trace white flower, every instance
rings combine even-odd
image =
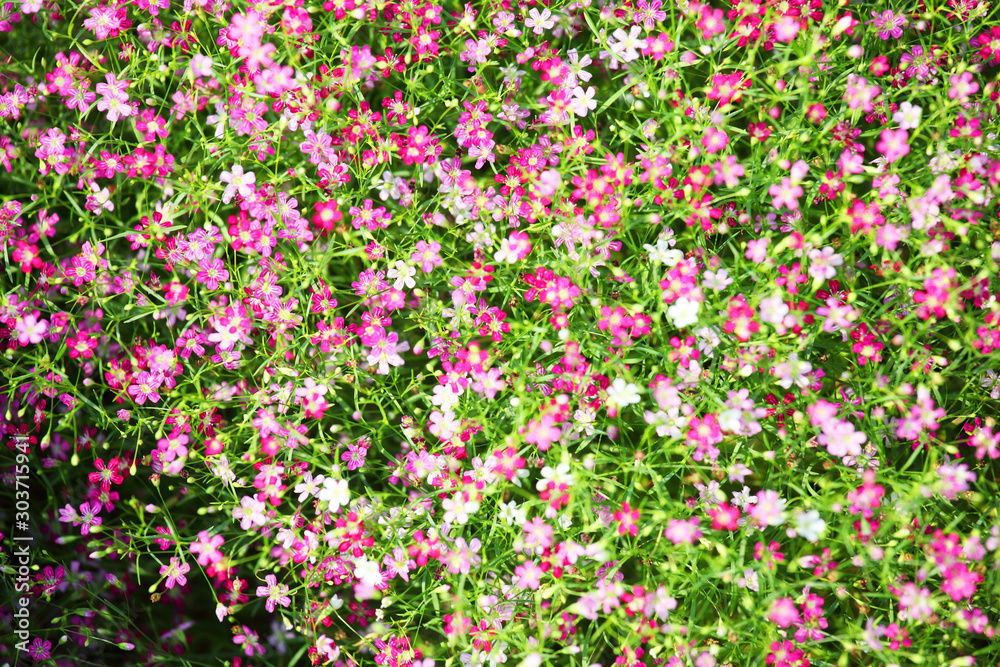
[[[784,317],[791,311],[779,293],[775,295],[762,299],[759,305],[760,319],[765,322],[773,324],[777,324],[783,321]]]
[[[565,513],[560,514],[557,520],[557,522],[561,529],[565,530],[569,528],[572,524],[572,517],[568,513],[564,512]]]
[[[742,411],[734,409],[727,409],[719,414],[718,418],[718,422],[721,429],[726,432],[737,432],[741,427]]]
[[[734,280],[728,276],[728,272],[724,267],[717,272],[707,271],[703,274],[702,286],[718,291],[723,289],[729,285],[733,284]]]
[[[408,265],[401,260],[396,260],[394,268],[388,269],[387,276],[390,280],[394,280],[393,288],[400,291],[404,286],[410,289],[415,288],[415,281],[412,277],[416,275],[416,267]]]
[[[506,652],[509,644],[503,640],[494,644],[493,648],[490,652],[488,658],[491,667],[497,667],[507,662],[507,658]]]
[[[309,497],[316,494],[323,484],[326,478],[323,475],[313,478],[311,471],[306,471],[302,478],[302,482],[298,484],[294,487],[294,493],[299,493],[298,502],[303,502]]]
[[[745,511],[750,504],[755,504],[758,500],[756,495],[750,495],[750,487],[744,486],[742,490],[737,492],[734,492],[732,496],[732,501],[733,505]]]
[[[804,388],[808,386],[810,381],[808,374],[812,371],[812,367],[810,363],[799,359],[798,353],[793,352],[788,355],[788,361],[778,364],[774,368],[774,375],[779,378],[778,384],[785,389],[789,389],[793,383],[800,388]]]
[[[442,504],[445,510],[444,521],[448,523],[456,522],[461,525],[467,524],[470,515],[478,511],[480,507],[479,501],[473,499],[468,492],[458,491],[449,499],[445,499]]]
[[[594,87],[588,87],[586,91],[578,85],[573,91],[573,110],[576,115],[581,117],[585,117],[589,111],[595,110],[597,105],[595,98],[596,91]]]
[[[623,61],[627,63],[640,58],[637,49],[643,49],[647,47],[647,41],[638,38],[642,31],[642,28],[638,26],[632,26],[629,33],[620,28],[613,33],[613,37],[618,41],[614,42],[609,41],[608,44],[611,51]]]
[[[568,51],[568,55],[570,60],[569,67],[571,76],[574,76],[584,82],[588,82],[592,77],[590,73],[585,71],[584,68],[590,65],[593,61],[589,55],[584,55],[581,59],[575,47]]]
[[[753,591],[757,592],[759,589],[758,574],[755,570],[749,569],[745,569],[742,577],[737,580],[738,587],[743,588],[748,588]]]
[[[643,247],[647,251],[650,261],[659,262],[667,266],[672,267],[676,265],[683,257],[683,252],[677,249],[671,248],[672,240],[667,238],[662,238],[657,241],[656,247],[646,243]]]
[[[483,667],[487,658],[487,654],[477,649],[473,649],[472,653],[461,653],[459,657],[461,664],[465,667]]]
[[[721,339],[717,330],[709,327],[704,327],[694,331],[695,335],[698,339],[698,349],[709,358],[713,356],[714,349],[721,344]]]
[[[682,367],[677,369],[676,374],[679,381],[683,384],[692,386],[697,384],[701,378],[702,374],[702,369],[699,362],[696,360],[692,360],[687,368]]]
[[[254,191],[254,186],[256,179],[254,172],[244,172],[242,166],[238,165],[234,165],[231,172],[227,171],[223,171],[220,177],[220,181],[228,184],[223,194],[222,201],[227,204],[231,201],[234,195],[238,193],[243,197],[248,197],[252,195]]]
[[[893,115],[892,120],[899,124],[900,128],[909,130],[918,128],[921,118],[922,108],[907,101],[900,104],[899,108]]]
[[[607,390],[608,399],[621,408],[630,405],[636,404],[641,401],[640,390],[638,386],[631,383],[627,383],[623,378],[616,378]]]
[[[500,502],[500,511],[498,515],[508,526],[519,525],[526,521],[527,512],[524,508],[520,507],[512,500],[506,503]]]
[[[645,411],[644,416],[646,423],[655,426],[657,435],[661,437],[679,438],[682,433],[681,428],[686,426],[688,418],[680,414],[679,409],[675,406],[670,406],[667,411],[660,410],[655,413],[651,411]]]
[[[990,390],[990,396],[993,400],[1000,398],[1000,376],[994,371],[990,369],[986,369],[986,375],[980,380],[982,388]]]
[[[809,510],[799,513],[796,517],[796,530],[799,535],[811,542],[817,542],[826,529],[826,522],[820,516],[818,511],[814,510]]]
[[[548,30],[554,27],[555,22],[551,20],[552,14],[547,8],[543,8],[541,14],[537,9],[533,8],[528,12],[529,16],[525,20],[525,26],[533,29],[534,34],[538,35],[542,35],[544,30]]]
[[[433,388],[433,396],[431,400],[434,405],[439,407],[446,412],[459,402],[459,398],[464,392],[460,385],[447,384],[439,385]]]
[[[698,323],[698,313],[700,309],[700,302],[696,301],[692,301],[683,297],[673,303],[667,310],[667,314],[675,328],[684,328]]]
[[[227,456],[223,454],[213,463],[209,464],[213,473],[225,483],[232,483],[235,479],[235,475],[230,468]]]
[[[369,560],[364,557],[355,560],[354,577],[364,585],[371,587],[377,586],[383,582],[383,576],[380,570],[378,562]]]
[[[557,486],[561,483],[571,487],[575,482],[574,476],[569,472],[570,468],[567,463],[560,463],[554,469],[550,466],[546,466],[541,470],[542,478],[536,484],[536,490],[541,491],[547,488],[550,481],[555,482]]]
[[[401,196],[401,192],[398,186],[397,180],[393,177],[390,171],[385,170],[380,178],[382,182],[378,184],[379,192],[379,198],[383,201],[387,201],[390,197],[394,200],[398,200]]]
[[[580,429],[589,436],[592,436],[594,432],[593,426],[596,420],[596,411],[588,408],[579,408],[574,414],[574,420],[578,428]]]
[[[318,500],[328,502],[331,510],[335,511],[342,506],[346,506],[350,501],[350,495],[347,481],[343,479],[338,479],[328,478],[324,480],[323,487],[317,495]]]
[[[515,264],[518,260],[518,250],[514,247],[509,239],[506,238],[501,241],[501,247],[498,251],[494,253],[494,260],[498,262],[506,262],[510,264]]]

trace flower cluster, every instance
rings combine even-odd
[[[998,656],[1000,313],[1000,179],[999,11],[983,0],[886,3],[617,0],[550,2],[168,0],[0,2],[0,242],[5,258],[0,299],[0,538],[8,554],[31,535],[30,567],[3,554],[0,565],[18,574],[18,596],[0,601],[0,619],[13,628],[27,600],[31,630],[0,648],[0,663],[21,664],[269,665],[539,667],[544,663],[604,667],[771,665],[993,664]]]

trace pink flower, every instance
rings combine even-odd
[[[945,580],[941,587],[942,592],[948,594],[954,602],[959,602],[964,599],[971,599],[977,588],[977,584],[983,581],[983,577],[979,573],[970,570],[966,564],[961,562],[952,564],[945,569],[944,574]]]
[[[849,422],[834,419],[823,425],[822,432],[818,438],[819,444],[824,445],[830,455],[839,458],[850,455],[855,457],[861,454],[861,446],[866,442],[867,437],[864,433],[855,431],[854,425]]]
[[[392,217],[391,213],[387,213],[385,207],[379,207],[373,208],[373,201],[370,199],[366,199],[360,208],[356,206],[350,208],[349,212],[352,217],[352,226],[356,229],[360,229],[364,226],[370,231],[374,231],[387,228]]]
[[[720,152],[725,149],[729,142],[729,137],[725,131],[709,126],[706,130],[701,140],[701,144],[709,154]]]
[[[199,532],[197,541],[191,544],[189,548],[190,552],[198,556],[197,560],[198,564],[204,567],[218,563],[223,559],[223,554],[218,549],[225,541],[221,535],[217,535],[209,536],[208,532],[203,530]]]
[[[772,204],[777,209],[784,207],[795,211],[798,207],[798,197],[802,196],[804,192],[800,186],[793,182],[791,178],[785,177],[780,184],[772,184],[769,189],[769,194],[774,198]]]
[[[85,502],[80,505],[79,512],[71,505],[67,504],[66,507],[59,510],[60,514],[59,521],[70,523],[74,526],[81,526],[81,535],[88,535],[91,529],[101,525],[102,521],[101,517],[97,516],[101,510],[101,505],[96,502]]]
[[[910,147],[908,141],[908,132],[904,129],[895,130],[887,128],[882,130],[879,141],[876,145],[876,149],[883,154],[887,163],[893,163],[910,153]]]
[[[115,457],[109,460],[106,465],[102,458],[97,458],[95,462],[96,472],[89,473],[88,478],[92,484],[100,484],[101,489],[106,492],[110,490],[112,483],[116,484],[120,484],[124,481],[124,477],[118,472],[119,468],[119,459]]]
[[[173,588],[176,582],[182,586],[187,584],[187,580],[185,574],[190,571],[190,566],[182,562],[176,557],[172,557],[169,564],[161,566],[159,573],[166,576],[165,588],[169,589]]]
[[[385,375],[389,373],[389,366],[398,367],[403,365],[404,361],[397,351],[398,334],[394,331],[376,341],[372,346],[371,352],[367,355],[367,360],[370,366],[377,367],[377,373],[381,375]]]
[[[269,574],[265,576],[266,586],[259,586],[256,591],[257,597],[266,597],[265,607],[269,613],[273,613],[277,603],[286,608],[291,605],[291,599],[287,594],[290,588],[284,584],[278,584],[274,574]]]
[[[527,588],[533,590],[537,590],[540,586],[540,581],[543,570],[533,561],[527,561],[527,562],[515,568],[516,586],[520,588]]]
[[[244,530],[263,525],[267,521],[267,517],[264,512],[265,508],[265,503],[256,499],[252,496],[244,496],[241,500],[241,506],[233,508],[232,513],[233,518],[241,520],[240,526]]]
[[[949,79],[951,86],[948,92],[949,99],[956,100],[964,103],[979,90],[979,85],[975,82],[973,73],[966,71],[959,74],[952,75]]]
[[[780,598],[774,601],[768,614],[768,619],[777,625],[782,628],[786,628],[796,623],[801,623],[801,618],[798,610],[792,598]]]
[[[51,656],[51,642],[38,637],[36,637],[28,649],[28,653],[34,661],[41,663],[49,660]]]
[[[142,405],[148,400],[154,403],[160,401],[160,395],[156,392],[163,381],[163,376],[158,374],[154,375],[146,371],[141,371],[135,377],[132,384],[128,387],[127,392],[138,405]]]
[[[438,253],[441,249],[441,245],[436,241],[427,242],[422,240],[417,242],[415,251],[411,255],[411,261],[418,265],[424,273],[430,273],[434,267],[441,266],[443,262],[442,258]]]
[[[89,282],[94,280],[96,276],[93,264],[81,257],[73,257],[68,268],[64,270],[65,275],[67,279],[71,280],[75,287],[79,287],[85,282]]]
[[[869,22],[874,25],[878,32],[879,39],[888,40],[891,38],[899,39],[902,35],[902,30],[908,23],[907,18],[902,14],[896,15],[890,9],[880,13],[872,11],[873,20]]]
[[[785,520],[784,514],[785,502],[776,491],[770,490],[763,490],[756,495],[758,499],[756,504],[749,507],[747,510],[758,526],[762,527],[769,526],[780,526]]]
[[[226,282],[229,278],[229,272],[225,269],[225,265],[222,259],[218,258],[210,259],[202,259],[199,263],[199,270],[196,275],[197,281],[205,284],[209,290],[214,290],[218,289],[220,282]]]
[[[21,346],[25,346],[29,344],[38,344],[42,342],[48,330],[49,324],[48,320],[38,318],[39,313],[37,311],[17,319],[14,328],[18,335],[17,338],[18,342]]]
[[[129,102],[129,98],[126,91],[129,81],[117,81],[114,73],[108,71],[105,75],[106,83],[99,83],[96,87],[97,94],[102,95],[102,99],[97,102],[97,110],[102,111],[107,111],[108,120],[114,123],[120,118],[134,115],[134,109]]]
[[[931,603],[931,595],[928,588],[919,588],[912,582],[908,582],[903,587],[902,591],[897,593],[899,597],[899,606],[900,610],[899,619],[904,620],[912,620],[917,622],[929,618],[933,613],[933,607]]]
[[[702,535],[701,531],[696,527],[701,520],[697,517],[692,517],[687,520],[669,519],[668,526],[664,533],[666,538],[672,541],[675,545],[686,544],[694,544]]]
[[[745,257],[749,260],[757,264],[763,263],[767,258],[767,247],[770,239],[766,237],[760,239],[756,239],[748,241],[745,253]]]
[[[632,509],[628,502],[623,502],[622,508],[614,513],[614,520],[619,522],[618,531],[619,536],[627,533],[634,538],[638,534],[638,521],[640,517],[640,511],[637,509]]]
[[[498,262],[505,262],[513,264],[526,258],[532,249],[528,234],[524,232],[513,231],[508,239],[503,240],[500,249],[494,255],[494,259]]]

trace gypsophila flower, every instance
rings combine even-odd
[[[1000,32],[992,3],[976,0],[913,3],[691,2],[450,3],[323,0],[319,2],[0,0],[5,75],[0,78],[0,239],[6,283],[0,293],[0,449],[7,449],[0,494],[19,602],[2,612],[17,632],[12,653],[37,664],[210,662],[395,667],[588,667],[714,667],[757,661],[770,667],[927,661],[957,667],[990,660],[996,637],[1000,364],[1000,147],[996,126]]]
[[[278,584],[276,576],[272,574],[268,574],[265,578],[266,585],[257,587],[256,592],[257,597],[266,597],[265,606],[268,612],[273,613],[276,605],[280,605],[284,607],[289,607],[291,603],[291,599],[287,594],[289,590],[288,586],[284,584]]]
[[[331,510],[336,510],[341,507],[347,505],[350,501],[350,495],[347,480],[343,479],[326,478],[316,497],[319,501],[328,503]]]
[[[914,130],[918,128],[920,123],[922,109],[918,106],[914,105],[907,101],[900,103],[898,110],[893,115],[892,120],[899,124],[900,128],[906,130]]]
[[[807,510],[796,515],[796,532],[805,539],[811,542],[817,542],[825,532],[827,527],[826,523],[820,516],[819,512],[815,510]]]
[[[667,309],[667,315],[670,319],[673,326],[677,328],[682,328],[689,327],[698,323],[698,315],[700,308],[700,303],[696,301],[692,301],[685,298],[679,299]]]
[[[900,14],[894,14],[891,10],[887,10],[880,13],[872,11],[873,20],[869,22],[874,25],[880,39],[885,40],[892,38],[900,39],[904,27],[909,23],[904,15]]]
[[[160,575],[167,577],[164,584],[167,589],[173,588],[175,584],[179,584],[183,586],[187,584],[187,579],[185,575],[190,571],[190,566],[173,556],[168,564],[160,566]]]
[[[641,399],[638,386],[631,383],[627,383],[623,378],[616,378],[607,391],[609,400],[619,407],[624,407],[639,403]]]

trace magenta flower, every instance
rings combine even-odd
[[[259,586],[256,591],[257,597],[266,597],[265,606],[268,612],[273,613],[277,603],[286,608],[291,605],[291,599],[287,594],[290,588],[284,584],[278,584],[275,574],[269,574],[265,576],[266,586]]]
[[[182,586],[187,584],[186,573],[190,572],[190,567],[187,563],[182,562],[176,557],[172,557],[168,565],[162,565],[159,572],[161,576],[166,576],[165,587],[169,589],[173,588],[176,582]]]
[[[204,567],[218,563],[223,559],[223,555],[219,548],[225,541],[221,535],[215,535],[209,536],[208,532],[203,530],[199,532],[197,541],[191,544],[189,548],[190,552],[198,556],[197,560],[198,564]]]
[[[154,403],[160,401],[160,395],[157,390],[163,381],[162,375],[155,375],[145,371],[141,371],[135,377],[132,384],[128,387],[127,393],[133,398],[137,405],[142,405],[148,400]]]
[[[726,131],[712,127],[706,129],[701,141],[701,143],[707,153],[713,154],[724,150],[729,143],[729,138]]]
[[[798,197],[801,197],[804,193],[803,189],[790,178],[784,177],[781,183],[771,185],[768,192],[773,198],[772,204],[776,209],[785,208],[792,210],[799,209]]]
[[[259,636],[257,632],[244,625],[239,633],[234,635],[233,640],[235,644],[243,646],[244,654],[248,657],[252,657],[255,655],[262,655],[266,652],[259,640]]]
[[[903,129],[895,130],[888,128],[882,130],[879,141],[876,145],[876,149],[884,155],[886,163],[893,163],[910,153],[909,136],[907,130]]]
[[[36,637],[28,648],[28,653],[34,661],[39,662],[48,661],[51,657],[51,649],[52,645],[49,640],[43,640],[42,638]]]
[[[879,39],[886,40],[893,38],[899,39],[902,35],[902,30],[908,23],[907,18],[902,14],[895,15],[890,9],[880,13],[872,11],[873,20],[869,22],[878,32]]]
[[[669,519],[668,526],[664,532],[664,536],[676,545],[685,544],[695,544],[702,535],[701,531],[697,527],[700,521],[700,517],[691,517],[687,520]]]
[[[199,270],[196,275],[198,282],[204,283],[209,290],[214,290],[218,289],[220,282],[226,282],[229,278],[229,273],[225,268],[225,264],[222,259],[218,258],[212,259],[202,259],[199,264]]]
[[[801,622],[801,617],[793,599],[787,598],[780,598],[774,601],[768,614],[768,620],[782,628],[786,628],[794,624]]]
[[[261,526],[267,521],[267,517],[264,512],[266,507],[264,502],[258,500],[252,496],[244,496],[241,500],[241,505],[232,509],[232,514],[233,518],[241,520],[241,529],[247,530],[254,526]]]
[[[79,506],[79,514],[71,505],[67,504],[65,508],[60,509],[60,516],[59,520],[62,522],[72,522],[73,526],[81,526],[81,535],[86,535],[90,534],[92,528],[96,528],[102,524],[102,519],[98,515],[102,508],[100,503],[96,502],[85,502]]]
[[[341,460],[346,462],[348,470],[356,470],[363,466],[367,452],[367,448],[350,442],[347,446],[347,451],[341,455]]]

